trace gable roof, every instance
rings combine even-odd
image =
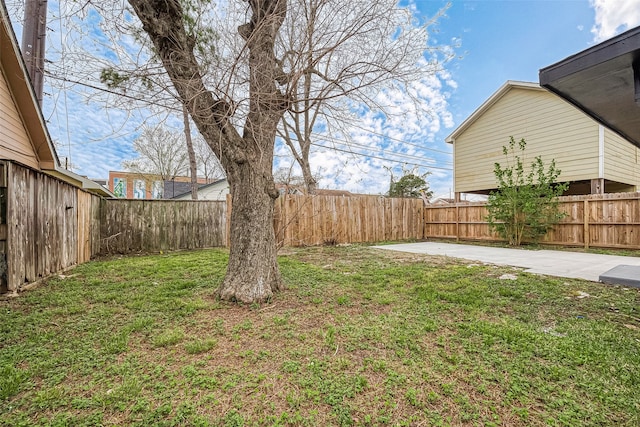
[[[456,138],[468,128],[496,103],[510,91],[515,88],[522,89],[546,92],[546,90],[536,83],[509,80],[506,82],[465,120],[444,140],[448,143],[453,143]]]
[[[542,85],[574,105],[599,122],[615,131],[640,148],[640,27],[636,27],[621,34],[540,70],[539,79]]]
[[[221,179],[217,180],[208,184],[199,184],[198,188],[198,192],[206,190],[222,184],[229,185],[226,178]],[[166,197],[173,199],[190,198],[191,194],[191,188],[190,190],[191,183],[185,183],[188,188],[184,191],[180,193],[176,192],[170,197]],[[165,195],[167,194],[165,191]],[[166,185],[166,180],[165,183]]]

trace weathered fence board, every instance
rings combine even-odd
[[[541,243],[570,246],[640,249],[640,193],[618,193],[616,194],[573,196],[560,197],[560,209],[567,215],[541,239]],[[428,206],[424,208],[425,227],[424,238],[448,238],[466,240],[489,240],[498,241],[502,240],[497,234],[491,231],[486,219],[488,213],[485,202],[477,202],[440,206]]]
[[[6,250],[7,262],[7,290],[11,292],[19,290],[23,284],[32,282],[78,263],[80,246],[78,239],[79,234],[78,222],[81,206],[78,202],[78,192],[76,188],[55,178],[11,162],[7,162],[7,186],[8,190],[7,209],[7,221],[8,225]]]
[[[345,197],[339,196],[308,196],[286,195],[276,200],[275,219],[276,236],[280,245],[289,246],[299,246],[344,243],[378,242],[388,240],[423,239],[423,201],[415,199],[391,199],[375,196]]]
[[[77,262],[82,263],[86,262],[100,253],[100,197],[81,190],[77,190],[77,203],[78,207],[77,212],[78,247],[77,251],[78,257]]]
[[[209,201],[134,200],[118,200],[110,199],[101,201],[100,212],[100,252],[104,254],[142,252],[151,252],[226,246],[226,220],[227,210],[225,202]]]

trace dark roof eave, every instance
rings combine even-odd
[[[609,128],[640,148],[640,27],[636,27],[608,40],[540,70],[539,75],[540,84],[583,111],[601,124]]]
[[[566,77],[575,73],[621,56],[635,52],[640,44],[640,26],[629,30],[590,48],[568,57],[556,63],[540,69],[539,74],[540,85],[547,87],[552,82]]]

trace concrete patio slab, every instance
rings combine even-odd
[[[620,265],[600,275],[599,280],[604,283],[611,284],[617,284],[625,286],[640,288],[640,266],[626,265]]]
[[[620,265],[634,266],[640,268],[640,257],[633,257],[550,250],[536,250],[492,247],[462,244],[431,242],[375,246],[377,249],[398,251],[422,254],[447,256],[499,265],[506,265],[523,268],[528,272],[546,275],[570,278],[578,278],[597,282],[602,274]]]

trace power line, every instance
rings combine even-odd
[[[183,111],[179,108],[175,107],[150,100],[130,95],[120,92],[108,89],[91,84],[78,81],[63,77],[47,72],[47,76],[60,81],[75,84],[96,90],[108,93],[122,97],[151,105],[157,106],[181,113]]]
[[[377,147],[371,147],[331,137],[327,137],[326,135],[319,135],[317,139],[325,141],[350,147],[355,147],[364,150],[369,150],[374,151]],[[378,148],[377,151],[385,155],[395,156],[399,157],[403,157],[412,160],[418,161],[422,161],[426,160],[425,158],[415,155],[386,150]],[[449,165],[453,164],[448,161],[442,163]],[[396,159],[386,159],[392,161],[399,161]],[[316,143],[310,143],[313,145],[320,146]],[[322,146],[325,148],[332,149],[331,147]],[[364,156],[367,154],[361,153],[357,153]],[[427,167],[429,167],[423,164],[418,164]],[[451,168],[447,169],[451,171]],[[419,165],[414,163],[412,164]]]
[[[55,75],[51,73],[46,73],[51,78],[65,82],[76,84],[96,90],[120,96],[137,101],[157,106],[181,113],[180,109],[141,98],[90,84]],[[382,160],[400,162],[398,159],[392,159],[356,152],[335,147],[328,147],[315,143],[311,143],[311,145],[341,152]],[[376,135],[392,140],[415,146],[424,150],[437,152],[448,155],[452,154],[442,151],[428,148],[409,143],[395,138],[386,136],[382,134],[370,131],[367,129],[353,125],[356,127]],[[374,148],[346,141],[341,141],[335,138],[319,137],[322,140],[349,146],[354,146],[361,149],[371,150]],[[402,157],[412,160],[420,161],[425,159],[418,156],[401,153],[385,150],[378,150],[384,154]],[[411,165],[423,167],[450,171],[453,168],[446,168],[419,163],[401,162]],[[450,164],[449,161],[444,163]]]
[[[363,130],[371,134],[383,137],[390,140],[402,143],[403,144],[413,146],[419,148],[423,150],[431,151],[439,153],[449,155],[453,154],[450,152],[444,151],[422,146],[423,145],[416,144],[403,140],[385,135],[385,134],[378,132],[372,130],[355,124],[352,124],[349,126],[359,129]],[[335,119],[335,116],[324,113],[327,116]]]
[[[310,144],[319,147],[355,155],[386,161],[393,161],[395,160],[376,156],[370,155],[342,149],[335,147],[328,147],[320,144],[314,143]],[[421,167],[441,170],[452,171],[452,168],[446,168],[409,162],[401,162],[409,165]]]
[[[329,142],[337,143],[343,145],[349,146],[353,146],[361,149],[374,151],[376,149],[374,147],[370,147],[363,145],[351,142],[344,140],[340,140],[336,138],[325,138],[321,136],[317,139],[319,139]],[[381,148],[376,151],[389,155],[404,157],[413,160],[421,161],[426,159],[420,156],[403,153],[387,150]],[[452,163],[448,161],[442,162],[443,163],[451,165]]]

